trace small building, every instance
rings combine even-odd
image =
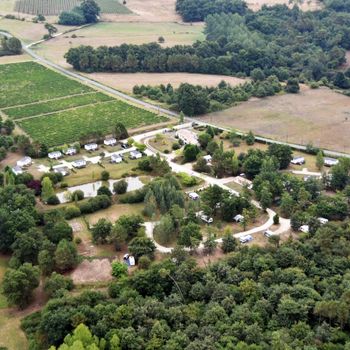
[[[72,162],[72,166],[79,169],[81,168],[85,168],[87,164],[87,162],[83,159],[79,159],[81,160],[76,160]]]
[[[298,157],[293,158],[290,163],[296,165],[300,165],[305,164],[305,158],[301,156],[296,156]]]
[[[197,200],[199,199],[199,195],[195,192],[192,192],[188,193],[189,198],[193,200]]]
[[[234,221],[238,223],[238,222],[242,222],[244,220],[244,216],[240,214],[237,214],[233,219]]]
[[[48,153],[48,157],[51,159],[56,159],[56,160],[62,157],[62,153],[59,151],[56,151]]]
[[[324,157],[324,165],[328,167],[330,167],[338,164],[339,162],[339,160],[334,158],[330,158],[326,157],[325,159]]]
[[[31,157],[27,156],[21,159],[16,163],[18,167],[22,168],[23,167],[27,167],[31,165],[32,164],[32,160]]]
[[[98,149],[98,145],[95,143],[89,143],[91,144],[86,144],[84,147],[86,151],[94,151]]]
[[[117,141],[115,138],[109,138],[104,140],[104,145],[108,146],[112,146],[116,145]]]
[[[111,157],[110,162],[113,163],[117,163],[117,164],[122,162],[123,160],[122,156],[119,154],[112,154]]]
[[[198,139],[196,134],[190,130],[186,129],[181,129],[176,132],[175,136],[180,140],[186,145],[187,144],[199,145]]]
[[[245,235],[247,236],[243,236],[239,238],[240,243],[245,244],[243,243],[247,243],[253,240],[253,237],[250,235]]]
[[[24,174],[22,173],[24,172],[22,168],[18,166],[16,166],[12,168],[12,172],[16,175]]]
[[[73,147],[68,148],[65,152],[64,150],[64,154],[69,156],[71,155],[75,155],[77,152],[77,150]]]
[[[207,155],[203,156],[203,159],[208,163],[210,163],[212,159],[212,156],[210,155]]]
[[[309,233],[309,225],[303,225],[299,228],[299,232],[300,231],[304,233]]]
[[[135,151],[131,151],[129,155],[129,158],[132,159],[138,159],[142,158],[142,153],[136,150]]]
[[[60,167],[58,167],[54,168],[54,172],[57,173],[61,174],[63,176],[68,176],[70,172],[69,173],[69,168],[64,166]]]
[[[125,254],[123,258],[124,262],[129,266],[135,266],[135,260],[134,256],[127,254]]]

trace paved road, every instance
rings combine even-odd
[[[169,110],[138,99],[123,93],[79,74],[66,69],[44,58],[33,51],[31,48],[41,41],[26,45],[22,44],[24,50],[31,56],[39,62],[44,64],[69,77],[79,80],[84,83],[95,87],[108,93],[148,109],[174,117],[179,117],[178,113]],[[287,145],[295,149],[303,151],[306,151],[306,146],[278,141],[267,138],[256,136],[256,140],[267,143],[271,143]],[[329,156],[338,157],[350,157],[350,154],[340,152],[324,150],[324,153]],[[218,127],[217,125],[201,121],[195,118],[185,117],[186,121],[199,123],[205,125],[209,125],[214,127]],[[11,38],[11,33],[0,31],[1,34]],[[220,128],[226,131],[231,131],[232,129],[219,126]],[[245,133],[237,132],[240,136]],[[55,36],[64,34],[60,33]]]

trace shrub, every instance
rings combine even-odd
[[[118,194],[122,194],[126,193],[128,185],[127,181],[123,179],[113,184],[113,187],[114,193]]]
[[[128,266],[124,263],[118,262],[116,261],[112,263],[112,276],[118,278],[127,275]]]
[[[74,241],[76,245],[77,244],[78,245],[82,243],[82,239],[80,237],[76,237]]]
[[[76,200],[79,201],[84,199],[84,192],[81,190],[77,190],[73,192],[71,198],[72,196],[72,200]]]
[[[56,195],[52,195],[54,196],[49,196],[51,197],[47,198],[47,201],[46,201],[48,205],[55,205],[60,204],[60,202],[57,196]]]
[[[274,225],[278,225],[280,221],[279,219],[279,215],[277,214],[276,213],[273,217],[273,221]]]
[[[106,186],[101,186],[97,191],[97,195],[105,195],[109,197],[113,196],[112,195],[112,194],[108,187]]]
[[[187,174],[187,173],[182,172],[177,174],[180,179],[181,184],[187,187],[195,186],[197,183],[197,179],[194,177]]]
[[[108,181],[110,177],[110,173],[107,171],[105,170],[101,172],[101,180],[104,181]]]
[[[66,220],[69,220],[73,218],[78,217],[81,215],[81,212],[79,208],[75,206],[68,206],[70,207],[66,207],[64,215]]]
[[[175,150],[177,150],[181,148],[181,146],[178,142],[174,142],[172,145],[172,149]]]
[[[151,263],[151,262],[150,258],[146,255],[144,255],[140,257],[138,263],[138,267],[141,269],[148,269]]]

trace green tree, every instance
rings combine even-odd
[[[255,142],[255,137],[252,131],[248,131],[250,132],[245,136],[245,138],[247,145],[253,145]]]
[[[265,210],[272,205],[273,199],[272,193],[271,193],[270,189],[266,186],[264,186],[261,191],[260,194],[260,203],[263,209],[264,210]]]
[[[282,194],[280,207],[281,208],[281,212],[283,216],[289,218],[293,213],[295,206],[295,202],[291,195],[287,192],[285,192]]]
[[[317,170],[322,170],[322,169],[324,165],[324,160],[323,153],[321,150],[317,153],[316,158],[316,167],[319,169]]]
[[[44,202],[47,202],[49,198],[50,198],[55,195],[55,192],[51,181],[49,177],[44,177],[41,183],[42,190],[41,191],[41,197]]]
[[[127,275],[128,268],[126,264],[121,262],[115,261],[113,262],[112,263],[112,276],[118,278],[122,277]]]
[[[128,185],[127,181],[123,179],[121,179],[113,184],[113,187],[114,193],[118,194],[122,194],[126,193]]]
[[[104,181],[108,181],[108,180],[110,177],[110,175],[108,171],[105,170],[101,172],[101,180]]]
[[[67,290],[71,290],[73,287],[73,282],[71,278],[67,277],[64,276],[55,272],[53,272],[50,277],[46,279],[44,287],[45,292],[49,297],[50,298],[55,295],[55,293],[61,289]]]
[[[91,231],[92,233],[93,241],[96,243],[102,244],[106,243],[108,238],[111,234],[113,225],[112,224],[112,223],[104,218],[102,218],[98,220],[98,221],[93,227]]]
[[[226,254],[235,251],[238,245],[236,238],[233,236],[231,232],[226,232],[222,239],[222,243],[221,248],[224,254]]]
[[[44,28],[45,26],[45,28],[48,32],[48,37],[51,38],[52,38],[55,33],[57,33],[57,28],[51,24],[49,23],[45,23]]]
[[[146,237],[136,237],[130,242],[129,246],[129,250],[132,255],[134,255],[135,259],[137,260],[142,256],[147,256],[152,259],[154,258],[154,253],[156,249],[156,247],[151,239],[150,239]]]
[[[114,134],[117,140],[127,139],[129,136],[127,130],[122,122],[118,122],[115,127]]]
[[[32,297],[32,293],[35,288],[39,286],[39,279],[40,275],[38,267],[33,267],[30,263],[25,263],[16,270],[12,269],[8,269],[5,273],[3,280],[2,286],[3,292],[10,304],[14,304],[22,308],[28,304]]]
[[[71,269],[75,267],[78,261],[77,251],[75,246],[74,243],[68,241],[64,239],[58,243],[54,256],[56,269],[62,272],[64,272]]]
[[[100,8],[98,4],[93,0],[83,0],[80,6],[79,6],[84,16],[86,23],[94,23],[98,22],[98,17],[100,13]]]
[[[287,83],[285,87],[285,91],[289,93],[298,93],[300,89],[298,80],[295,78],[291,78],[287,80]]]
[[[200,150],[197,145],[188,144],[186,145],[185,146],[183,152],[185,162],[191,162],[195,160],[196,160],[197,155],[200,153]]]
[[[199,246],[200,242],[202,239],[202,235],[200,231],[200,226],[195,223],[191,222],[181,228],[180,233],[178,240],[178,244],[182,246],[194,249]]]

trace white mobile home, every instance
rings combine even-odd
[[[48,157],[51,159],[56,159],[56,160],[62,157],[62,153],[59,151],[56,151],[48,153]]]
[[[12,172],[16,175],[19,175],[23,173],[24,172],[22,168],[18,166],[16,166],[12,168]]]
[[[62,166],[60,167],[58,167],[54,168],[54,172],[56,173],[60,173],[63,176],[67,176],[69,175],[69,171],[68,167]]]
[[[115,138],[108,138],[110,139],[105,139],[104,141],[104,145],[108,146],[112,146],[116,145],[117,141]]]
[[[98,145],[95,143],[89,143],[91,144],[86,144],[84,147],[86,151],[94,151],[98,149]]]
[[[23,158],[16,162],[17,166],[22,168],[23,167],[27,167],[31,165],[32,163],[32,161],[31,157],[27,156]]]
[[[79,159],[81,160],[77,160],[72,162],[72,166],[79,169],[79,168],[83,168],[86,167],[86,163],[87,164],[85,160],[83,159]]]
[[[138,159],[142,158],[142,153],[138,151],[131,151],[129,155],[129,158],[132,159]]]
[[[332,158],[324,158],[324,165],[328,167],[330,167],[338,164],[339,163],[338,159]]]
[[[301,156],[296,156],[298,157],[293,158],[290,163],[296,165],[300,165],[305,164],[305,158]]]
[[[111,157],[110,162],[113,163],[117,163],[117,164],[122,162],[123,160],[122,156],[119,154],[112,154]]]
[[[67,149],[64,153],[67,155],[74,155],[78,152],[77,151],[74,147],[71,147]]]
[[[199,199],[199,195],[195,192],[190,192],[188,195],[190,199],[195,200]]]

